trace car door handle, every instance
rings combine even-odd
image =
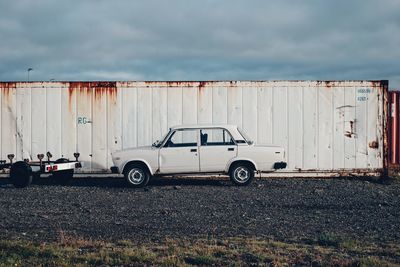
[[[197,149],[191,149],[190,152],[197,152]]]
[[[234,148],[228,148],[228,151],[234,151]]]

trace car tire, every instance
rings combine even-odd
[[[73,177],[74,171],[75,170],[71,169],[69,170],[57,171],[52,174],[52,177],[55,183],[61,185],[67,185],[71,181]],[[57,160],[56,159],[55,163],[66,163],[70,161],[64,158],[61,158]]]
[[[254,177],[254,169],[250,164],[242,163],[235,163],[230,169],[230,173],[229,173],[232,183],[238,186],[245,186],[251,183]]]
[[[10,179],[12,184],[17,188],[23,188],[29,186],[32,182],[32,168],[25,162],[23,161],[19,161],[11,165],[10,172]]]
[[[150,179],[150,174],[146,167],[142,165],[138,164],[134,164],[127,166],[124,171],[124,176],[127,182],[130,187],[138,188],[145,187],[148,183]]]

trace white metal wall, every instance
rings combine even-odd
[[[37,154],[51,151],[55,159],[62,157],[73,158],[73,153],[77,151],[81,153],[80,159],[84,161],[86,171],[98,172],[107,170],[112,164],[109,152],[119,149],[150,144],[161,137],[170,126],[182,124],[211,123],[221,123],[236,124],[243,128],[257,143],[269,143],[285,146],[288,165],[287,171],[321,170],[336,171],[343,169],[371,169],[383,167],[383,90],[380,82],[358,81],[340,81],[328,82],[306,81],[266,81],[264,82],[119,82],[115,83],[63,82],[0,83],[1,91],[0,98],[1,112],[0,151],[1,159],[6,159],[7,154],[15,153],[18,159],[27,158],[35,160]],[[371,144],[378,141],[378,148]]]

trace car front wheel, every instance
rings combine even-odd
[[[128,166],[124,172],[124,175],[128,184],[132,187],[138,188],[146,186],[149,181],[150,175],[147,169],[142,166],[138,165],[131,165],[133,166]]]
[[[237,163],[231,168],[230,173],[230,178],[231,180],[235,185],[242,186],[250,184],[254,177],[254,169],[247,164],[245,163]]]

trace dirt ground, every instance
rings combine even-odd
[[[126,188],[125,180],[118,178],[75,178],[69,186],[54,185],[49,178],[44,178],[27,188],[17,189],[10,185],[7,179],[0,179],[0,238],[16,240],[24,239],[40,242],[58,240],[61,235],[77,236],[97,240],[132,240],[136,242],[155,242],[169,238],[195,238],[200,237],[227,238],[240,236],[262,238],[271,238],[275,240],[314,240],[327,235],[351,237],[376,243],[399,242],[400,234],[400,182],[376,182],[352,179],[269,179],[257,180],[247,187],[235,187],[226,179],[166,179],[157,181],[143,189]]]

